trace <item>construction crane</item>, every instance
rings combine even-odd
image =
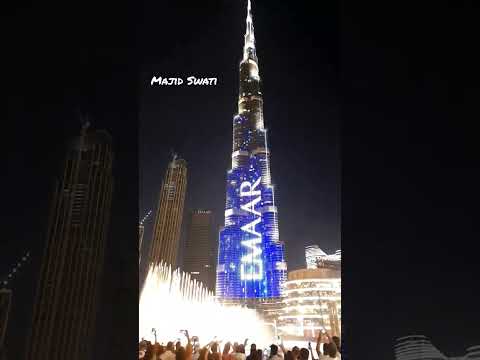
[[[15,277],[21,269],[26,263],[30,258],[30,252],[26,252],[21,258],[12,268],[8,274],[4,278],[0,283],[1,287],[3,288],[7,288],[7,287],[15,278]]]
[[[142,226],[143,226],[145,222],[151,214],[152,212],[152,210],[149,210],[148,212],[143,218],[140,222],[139,225]]]
[[[152,212],[152,210],[150,210],[143,218],[140,222],[139,225],[139,265],[141,261],[141,252],[143,239],[144,233],[144,224],[145,222],[151,214]]]

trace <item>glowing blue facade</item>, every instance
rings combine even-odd
[[[225,214],[225,225],[220,232],[217,273],[216,294],[219,299],[228,300],[275,298],[281,295],[283,283],[286,279],[286,264],[284,258],[284,245],[279,239],[277,210],[274,199],[274,188],[271,181],[267,140],[267,132],[264,127],[263,114],[263,101],[260,89],[260,80],[256,52],[250,1],[248,1],[247,22],[243,59],[240,64],[240,86],[238,106],[238,113],[233,120],[233,140],[232,167],[227,174],[227,188]]]

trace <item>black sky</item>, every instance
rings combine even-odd
[[[289,269],[305,268],[304,245],[316,243],[329,252],[340,248],[339,210],[340,152],[338,101],[336,97],[338,42],[336,7],[326,2],[321,9],[307,4],[294,13],[288,3],[259,2],[253,5],[254,22],[260,71],[263,82],[265,125],[269,130],[269,144],[272,155],[271,168],[273,180],[277,187],[276,199],[279,210],[280,237],[285,241]],[[238,67],[242,54],[245,29],[246,1],[214,1],[187,10],[175,4],[169,8],[170,16],[160,24],[152,19],[158,13],[149,7],[142,36],[148,49],[141,84],[141,130],[140,134],[142,190],[141,212],[156,206],[159,189],[171,149],[175,149],[189,164],[187,208],[213,208],[220,226],[223,222],[226,171],[231,167],[232,120],[237,111],[238,87]],[[149,87],[153,75],[167,77],[218,77],[217,87]],[[316,11],[316,23],[300,22],[303,14]],[[157,38],[164,30],[176,36]],[[313,48],[312,44],[317,36],[323,37]]]
[[[342,8],[340,65],[342,101],[342,177],[343,315],[351,352],[358,355],[367,347],[369,357],[386,358],[395,338],[414,333],[429,336],[434,344],[448,355],[463,355],[466,347],[480,343],[480,323],[478,275],[478,183],[479,177],[478,146],[473,123],[478,116],[478,107],[474,105],[478,96],[478,57],[471,46],[475,15],[473,2],[422,2],[350,3]]]

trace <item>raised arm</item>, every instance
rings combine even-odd
[[[284,356],[285,356],[287,352],[284,346],[283,339],[284,338],[280,338],[280,343],[279,345],[282,351],[283,355]]]
[[[338,353],[338,349],[335,342],[333,341],[327,331],[325,334],[325,335],[328,340],[329,344],[329,346],[332,350],[332,352],[334,348],[335,349],[334,353]]]
[[[320,330],[317,340],[316,347],[317,354],[320,355],[321,351],[320,353],[320,345],[322,337],[322,334]]]
[[[223,354],[224,355],[228,355],[230,350],[231,345],[230,342],[228,342],[224,345]]]
[[[317,360],[314,355],[314,354],[311,343],[309,341],[308,344],[308,348],[311,354],[313,360]],[[317,354],[318,356],[318,351]]]

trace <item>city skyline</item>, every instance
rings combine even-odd
[[[225,210],[225,169],[231,168],[232,136],[232,115],[238,112],[236,101],[238,97],[238,65],[242,56],[241,48],[245,32],[245,9],[248,1],[224,5],[222,17],[213,17],[209,24],[210,37],[187,43],[181,59],[172,54],[172,58],[143,64],[142,83],[149,84],[141,88],[140,147],[140,174],[142,181],[140,193],[140,213],[157,206],[154,201],[161,176],[161,169],[168,161],[168,155],[172,148],[189,162],[189,181],[185,209],[208,208],[216,214],[217,227],[223,225],[222,215]],[[272,53],[268,38],[273,20],[267,16],[265,6],[260,3],[251,2],[257,21],[255,36],[258,43],[263,45],[259,50],[260,66],[265,104],[265,126],[268,132],[268,145],[272,152],[270,165],[276,186],[275,199],[281,206],[278,217],[280,235],[286,246],[286,259],[291,270],[304,267],[304,246],[316,238],[328,252],[333,252],[340,247],[340,229],[339,225],[340,197],[339,125],[334,84],[335,73],[331,64],[337,50],[321,48],[309,55],[299,52],[295,58],[282,56],[280,47]],[[172,74],[182,77],[192,74],[218,77],[218,83],[215,87],[150,86],[152,75],[158,76],[160,69],[164,76]],[[212,41],[224,43],[223,56],[216,56],[215,52],[205,51]],[[303,102],[288,105],[289,91],[279,91],[283,88],[294,89]],[[304,68],[299,64],[309,56],[313,56],[323,65]],[[296,75],[279,78],[275,75],[285,69],[295,69]],[[307,133],[305,126],[319,126],[319,133]],[[150,222],[145,228],[145,240],[152,231]],[[317,100],[309,95],[312,88],[321,97]],[[315,77],[308,79],[307,71],[312,71]],[[162,137],[163,141],[158,141],[160,134],[169,134]],[[184,106],[189,103],[199,104],[195,106]],[[303,39],[303,34],[298,34],[298,39]]]
[[[315,241],[328,254],[337,249],[341,222],[331,218],[327,210],[333,207],[341,218],[343,261],[343,326],[351,358],[363,357],[366,343],[376,342],[370,357],[393,358],[392,343],[400,335],[412,333],[428,334],[439,349],[454,356],[478,341],[479,304],[478,277],[478,187],[479,179],[475,122],[478,115],[476,76],[478,65],[475,43],[476,10],[474,3],[348,2],[282,2],[266,0],[253,3],[261,51],[262,78],[265,84],[265,115],[268,121],[282,238],[299,246],[286,248],[289,269],[304,267],[304,246]],[[14,284],[11,314],[6,339],[10,357],[24,351],[25,335],[45,234],[52,179],[57,170],[65,139],[78,132],[77,108],[91,112],[96,124],[111,131],[116,144],[116,196],[105,286],[106,301],[102,307],[100,333],[112,335],[97,338],[98,356],[120,359],[132,351],[127,339],[137,336],[135,311],[123,311],[138,300],[137,278],[138,219],[156,205],[158,190],[172,147],[188,160],[192,186],[185,205],[187,209],[207,207],[221,215],[224,210],[224,171],[229,165],[230,143],[224,139],[230,128],[236,93],[237,41],[243,34],[238,25],[244,21],[245,1],[216,1],[208,2],[171,2],[166,15],[164,3],[87,2],[74,9],[49,3],[7,4],[4,87],[8,92],[2,156],[4,156],[1,267],[4,275],[27,248],[32,252],[32,263]],[[161,72],[165,75],[219,77],[216,87],[150,87],[151,75]],[[338,193],[341,121],[342,197]],[[376,281],[364,282],[374,274]],[[438,326],[440,316],[446,326]]]

